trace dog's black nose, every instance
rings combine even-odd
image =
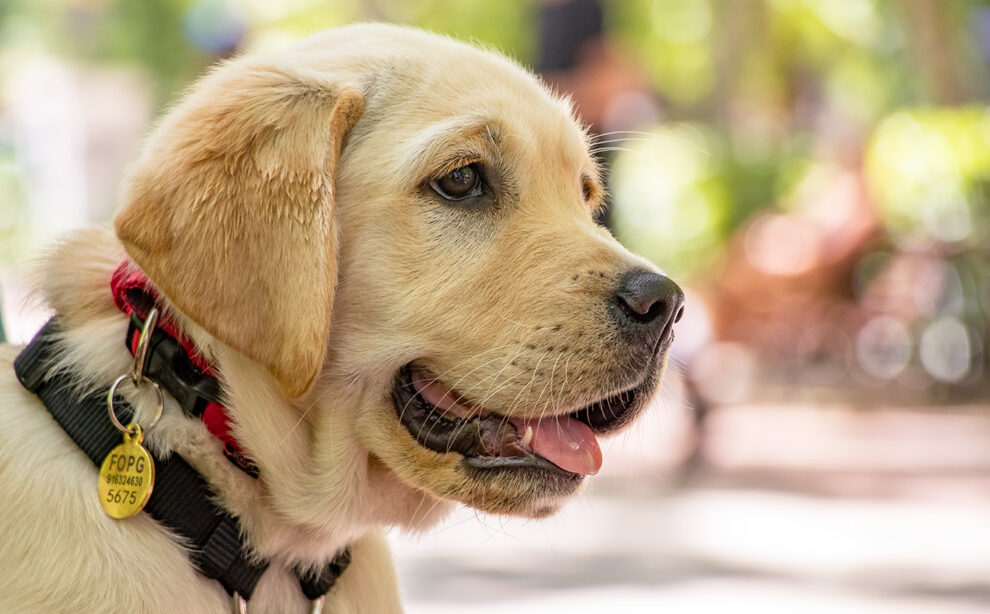
[[[680,287],[667,277],[645,270],[635,270],[626,276],[615,294],[618,318],[623,326],[645,329],[649,332],[662,333],[667,331],[673,323],[679,321],[683,313],[684,294]]]

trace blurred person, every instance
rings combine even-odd
[[[537,70],[553,88],[570,96],[579,117],[587,124],[607,183],[613,143],[620,143],[637,130],[656,123],[660,115],[660,107],[638,63],[611,42],[606,34],[604,10],[601,0],[541,0],[539,7],[539,49]],[[601,223],[610,228],[609,207],[607,203],[600,217]]]

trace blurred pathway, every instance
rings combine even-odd
[[[909,502],[826,499],[757,491],[690,490],[667,497],[588,495],[551,520],[541,522],[479,517],[463,509],[437,532],[422,538],[395,538],[399,569],[409,613],[498,612],[582,613],[587,612],[668,612],[679,614],[710,612],[918,613],[944,614],[990,612],[990,504],[948,505]]]
[[[686,488],[665,491],[660,476],[674,476],[674,468],[657,467],[654,456],[623,452],[587,493],[548,521],[508,520],[461,510],[434,532],[422,537],[392,536],[404,594],[410,614],[638,612],[697,613],[973,614],[990,612],[990,490],[987,478],[990,454],[990,412],[970,408],[836,413],[836,409],[739,407],[715,417],[706,451],[710,464]]]

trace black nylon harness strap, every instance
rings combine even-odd
[[[351,561],[350,549],[346,548],[341,552],[318,574],[297,574],[303,594],[311,601],[327,594],[341,574],[345,571]]]
[[[191,545],[190,557],[201,573],[220,582],[231,595],[235,592],[246,599],[250,598],[259,579],[268,566],[268,562],[259,562],[248,555],[235,518],[212,502],[213,494],[205,480],[176,453],[164,459],[154,456],[156,476],[154,489],[144,510]],[[121,443],[122,435],[109,421],[106,411],[106,389],[80,397],[71,375],[66,373],[49,374],[55,348],[54,338],[59,330],[57,319],[52,318],[15,359],[14,370],[21,384],[40,398],[55,420],[86,455],[98,466],[113,447]],[[327,593],[350,560],[349,551],[345,549],[318,574],[298,574],[302,592],[311,600]],[[134,411],[125,403],[115,404],[119,417],[126,424]],[[171,392],[165,382],[159,382]]]
[[[248,600],[267,565],[250,562],[241,547],[237,520],[210,502],[213,495],[202,477],[176,454],[164,459],[155,456],[156,476],[154,489],[145,509],[151,516],[190,543],[192,559],[199,570],[205,575],[221,582],[229,592],[237,592]],[[72,377],[67,374],[46,375],[52,362],[54,346],[51,337],[59,330],[55,319],[49,321],[15,360],[15,371],[21,383],[39,397],[62,428],[96,465],[100,465],[107,454],[122,441],[122,435],[107,418],[105,393],[93,393],[80,398],[73,386]],[[127,404],[120,403],[118,412],[125,424],[133,412]]]

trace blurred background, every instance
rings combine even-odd
[[[675,343],[675,364],[650,414],[631,432],[605,444],[605,468],[580,499],[548,522],[509,520],[463,510],[429,536],[393,535],[408,612],[676,612],[990,612],[990,2],[983,0],[373,0],[1,0],[0,13],[0,315],[8,339],[25,342],[47,316],[27,302],[26,261],[54,237],[77,226],[108,223],[115,208],[115,188],[154,118],[214,61],[237,54],[277,48],[321,29],[369,19],[411,24],[500,48],[573,97],[608,171],[612,202],[605,220],[623,243],[653,260],[686,288],[689,304]]]

